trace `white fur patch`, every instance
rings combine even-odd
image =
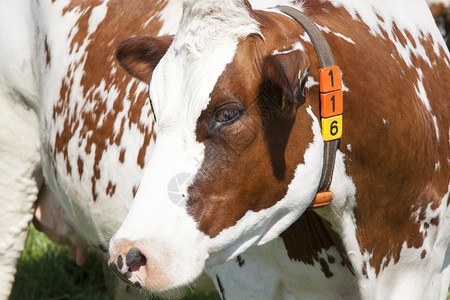
[[[160,13],[155,16],[161,20],[163,24],[160,30],[158,35],[174,34],[177,32],[182,13],[183,0],[167,0],[167,3],[164,9]],[[154,16],[153,17],[146,22],[150,22]]]
[[[320,30],[326,33],[330,33],[348,42],[348,43],[355,44],[355,43],[351,38],[347,37],[340,33],[336,33],[330,30],[328,27],[324,26],[317,25]]]
[[[305,89],[309,89],[314,86],[318,86],[319,84],[319,82],[315,81],[315,80],[312,76],[308,76],[307,79],[307,81],[305,83]]]
[[[293,44],[291,49],[287,50],[280,51],[276,50],[272,53],[272,55],[283,54],[285,54],[290,53],[297,50],[303,51],[305,50],[302,44],[303,43],[297,42]]]
[[[322,249],[318,254],[318,259],[328,264],[332,276],[327,278],[322,270],[319,261],[313,260],[313,264],[307,264],[289,258],[285,245],[280,237],[264,245],[256,247],[252,247],[240,255],[240,260],[231,260],[223,264],[205,269],[211,278],[219,277],[227,299],[260,299],[263,294],[265,299],[342,299],[356,299],[357,289],[353,276],[347,267],[343,265],[338,250],[333,247],[327,250]],[[330,257],[336,260],[330,264]]]

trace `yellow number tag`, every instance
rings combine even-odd
[[[341,138],[342,135],[343,121],[342,115],[332,117],[328,118],[322,118],[321,123],[322,121],[322,133],[323,139],[324,141],[328,141],[337,139]]]

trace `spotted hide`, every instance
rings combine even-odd
[[[156,118],[155,131],[157,136],[151,158],[127,217],[109,243],[110,267],[131,284],[153,291],[169,291],[190,282],[206,270],[224,299],[445,299],[450,281],[449,254],[449,125],[450,55],[425,1],[418,0],[316,1],[265,1],[251,4],[247,1],[187,0],[176,35],[159,38],[135,37],[122,42],[118,48],[118,60],[129,73],[149,84],[150,97]],[[263,8],[286,3],[305,13],[316,23],[328,42],[341,71],[344,96],[344,130],[337,154],[331,186],[334,201],[326,207],[312,210],[308,208],[317,191],[322,170],[324,146],[320,125],[318,59],[309,37],[298,23],[275,8]]]

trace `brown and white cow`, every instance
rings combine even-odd
[[[123,42],[116,51],[121,64],[129,73],[150,84],[150,96],[156,117],[156,142],[142,181],[127,217],[110,242],[110,266],[130,282],[151,291],[168,291],[193,281],[206,268],[224,299],[322,299],[326,298],[401,299],[445,299],[450,280],[449,179],[450,55],[425,2],[420,0],[302,1],[291,4],[311,18],[324,34],[342,71],[344,98],[344,130],[337,155],[331,188],[334,197],[330,206],[314,210],[307,209],[317,191],[323,163],[323,142],[319,119],[318,59],[305,30],[291,18],[276,9],[256,10],[246,1],[187,0],[177,35],[158,38],[135,37]]]

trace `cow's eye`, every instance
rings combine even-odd
[[[232,121],[236,119],[240,114],[240,110],[236,109],[223,109],[218,112],[215,117],[216,119],[214,120],[218,123],[224,123]]]
[[[223,126],[232,124],[233,123],[237,120],[238,120],[244,110],[242,108],[236,107],[225,107],[219,109],[215,112],[213,116],[214,128],[217,129]]]

